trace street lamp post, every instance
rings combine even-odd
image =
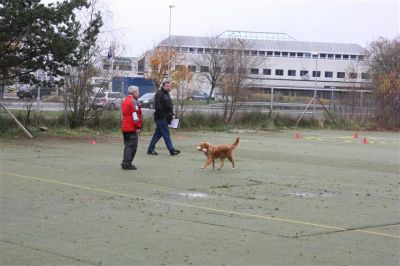
[[[313,115],[314,115],[316,107],[317,88],[317,84],[318,70],[317,71],[318,67],[318,54],[316,53],[311,55],[313,56],[311,57],[315,58],[315,71],[314,88],[314,94],[313,98],[314,100],[313,111]]]
[[[169,30],[168,47],[168,79],[170,79],[171,60],[171,28],[172,12],[172,8],[176,7],[175,6],[171,4],[172,5],[169,5],[170,14],[169,19]]]

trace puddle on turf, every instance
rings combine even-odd
[[[179,193],[177,194],[186,198],[205,198],[209,197],[209,195],[205,193],[196,192],[192,193]]]
[[[305,192],[295,192],[291,193],[288,193],[288,195],[298,197],[317,197],[318,195],[313,193]]]
[[[334,196],[335,193],[331,192],[325,191],[323,192],[316,193],[306,192],[295,192],[289,193],[286,195],[297,197],[311,198],[320,197],[330,197]]]

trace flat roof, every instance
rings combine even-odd
[[[361,45],[350,43],[339,43],[317,42],[308,42],[292,40],[276,40],[242,39],[248,43],[249,50],[276,51],[299,52],[320,53],[343,54],[365,54],[365,50]],[[169,42],[169,37],[160,42],[159,46],[165,46],[196,47],[209,47],[209,43],[213,43],[213,39],[221,37],[210,37],[188,36],[171,35],[171,42]]]

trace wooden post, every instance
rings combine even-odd
[[[0,103],[0,106],[6,110],[7,112],[13,119],[16,123],[24,132],[29,138],[33,138],[33,137],[29,132],[18,120],[2,103]]]

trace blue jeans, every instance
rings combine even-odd
[[[156,144],[159,140],[162,136],[163,137],[168,150],[173,152],[174,148],[172,144],[172,143],[168,126],[168,123],[166,118],[162,118],[155,121],[156,124],[156,128],[152,138],[150,142],[150,144],[148,148],[148,151],[153,151],[155,148]]]

